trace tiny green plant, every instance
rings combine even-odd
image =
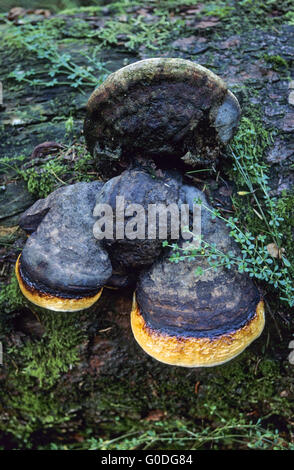
[[[74,127],[74,121],[73,116],[70,116],[66,121],[65,123],[66,135],[70,135],[73,131]]]
[[[61,178],[66,171],[66,166],[59,162],[54,159],[48,161],[44,164],[39,167],[35,167],[29,168],[25,170],[20,170],[19,173],[27,184],[28,190],[31,193],[36,195],[40,197],[46,197],[51,192],[55,189],[56,183],[66,184]]]
[[[42,68],[33,66],[25,70],[18,65],[9,73],[8,77],[18,82],[22,82],[39,87],[53,87],[59,85],[66,85],[75,88],[82,88],[86,86],[99,86],[105,79],[109,72],[96,56],[97,52],[97,47],[93,51],[93,56],[86,56],[87,64],[83,66],[76,63],[71,54],[59,51],[58,46],[53,33],[51,29],[42,25],[25,25],[20,27],[10,26],[3,40],[16,50],[24,50],[31,55],[43,63]]]
[[[142,15],[135,17],[129,16],[128,21],[108,20],[106,23],[97,33],[97,37],[101,42],[101,47],[117,45],[119,41],[123,40],[125,47],[131,50],[136,50],[142,45],[152,50],[158,50],[158,47],[164,46],[168,41],[170,39],[178,34],[184,26],[184,21],[180,19],[172,19],[166,11],[159,11],[155,10],[156,20],[151,23]]]
[[[46,197],[54,190],[61,186],[81,181],[89,182],[98,177],[97,173],[93,170],[93,161],[91,156],[83,146],[78,144],[69,147],[66,152],[62,152],[58,157],[52,156],[50,160],[40,165],[37,165],[30,168],[19,170],[18,174],[26,181],[29,192],[39,197]],[[69,155],[71,155],[71,159],[67,159]]]
[[[244,232],[238,227],[239,219],[231,217],[228,219],[224,218],[219,210],[209,208],[201,200],[197,200],[196,203],[201,205],[212,214],[213,219],[217,217],[225,222],[230,229],[230,235],[237,243],[241,247],[240,254],[230,251],[225,253],[218,249],[216,245],[201,239],[198,248],[193,245],[187,246],[183,249],[177,244],[169,245],[166,241],[163,246],[169,246],[173,251],[170,261],[177,263],[186,259],[189,261],[204,256],[208,263],[208,267],[205,269],[198,267],[195,271],[196,276],[201,276],[206,271],[223,267],[230,269],[235,266],[240,273],[248,273],[249,276],[268,283],[280,291],[280,298],[288,303],[291,308],[294,304],[294,291],[293,282],[289,269],[291,265],[287,258],[282,255],[281,263],[270,255],[266,245],[266,235],[262,234],[255,236],[250,232]],[[194,237],[195,242],[198,239]]]
[[[99,177],[94,168],[94,163],[92,157],[83,144],[76,142],[62,149],[58,155],[49,155],[40,161],[40,159],[34,159],[29,162],[25,163],[26,157],[22,155],[17,157],[13,161],[8,157],[4,157],[0,159],[0,171],[6,172],[24,180],[27,185],[28,191],[37,197],[43,198],[48,196],[51,192],[61,186],[82,181],[89,182]],[[65,124],[70,131],[72,123],[67,121]]]
[[[60,445],[53,443],[49,445],[50,450],[56,450],[60,449],[67,450],[74,449],[103,450],[131,450],[138,449],[142,450],[155,449],[187,449],[191,450],[204,449],[239,448],[248,449],[271,450],[282,450],[286,449],[293,450],[294,446],[283,438],[277,430],[271,430],[264,427],[260,420],[256,423],[247,423],[241,415],[239,421],[233,418],[227,422],[222,422],[215,428],[208,424],[203,426],[202,429],[198,429],[191,423],[185,423],[178,419],[159,421],[151,425],[146,426],[142,425],[141,431],[130,429],[127,433],[108,439],[89,437],[82,444]]]
[[[279,55],[274,55],[264,54],[263,57],[266,62],[270,64],[272,69],[278,72],[282,72],[283,70],[286,74],[288,72],[289,66],[287,62],[284,58]]]
[[[212,209],[199,200],[194,202],[203,206],[210,212],[212,217],[221,219],[228,226],[230,235],[240,247],[240,254],[229,251],[225,253],[218,249],[215,244],[211,244],[203,239],[198,240],[199,247],[195,249],[195,244],[182,248],[177,244],[169,245],[167,241],[163,243],[172,249],[171,261],[176,263],[186,260],[190,261],[198,257],[205,257],[208,264],[207,270],[216,269],[223,267],[229,269],[235,266],[240,273],[247,273],[251,277],[273,286],[279,292],[280,300],[285,301],[290,307],[294,307],[294,293],[293,270],[292,264],[287,255],[283,246],[285,239],[285,233],[281,229],[281,225],[284,221],[284,217],[279,208],[278,200],[270,195],[269,178],[267,172],[267,167],[262,160],[263,153],[268,144],[269,136],[265,133],[257,144],[256,139],[262,135],[262,128],[257,135],[255,125],[247,118],[243,118],[240,131],[229,149],[233,160],[233,173],[238,184],[245,189],[237,193],[242,197],[249,197],[253,199],[252,213],[261,222],[259,232],[250,230],[240,222],[238,216],[225,218],[220,210]],[[272,243],[278,254],[273,256],[268,248]],[[198,277],[203,274],[203,269],[199,267],[195,273]]]

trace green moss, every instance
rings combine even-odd
[[[282,368],[278,362],[265,357],[261,358],[245,352],[242,357],[220,368],[215,368],[199,375],[199,390],[195,395],[195,383],[198,379],[194,374],[190,377],[177,370],[168,374],[168,380],[158,383],[152,373],[148,373],[149,377],[147,383],[139,373],[136,379],[136,387],[129,378],[121,379],[99,378],[99,386],[95,385],[95,393],[87,397],[87,406],[99,419],[99,430],[90,427],[82,433],[84,440],[82,444],[68,442],[62,445],[68,448],[115,449],[164,449],[223,448],[274,448],[275,446],[289,448],[287,437],[280,436],[276,430],[274,422],[267,423],[257,418],[265,415],[269,416],[277,414],[286,421],[290,418],[293,412],[293,406],[278,395],[285,379]],[[153,410],[157,410],[158,421],[154,422],[149,417]]]
[[[1,287],[0,296],[0,314],[4,315],[7,313],[13,312],[25,304],[14,272],[8,284]]]
[[[264,54],[263,56],[264,60],[272,66],[272,69],[278,72],[284,71],[287,72],[289,67],[287,61],[279,55],[272,55]]]
[[[276,26],[287,22],[287,15],[291,7],[291,0],[244,0],[232,2],[232,10],[228,14],[229,18],[226,25],[226,29],[237,32],[248,31],[258,27],[263,29],[275,27]],[[211,2],[217,5],[226,3],[219,1]],[[276,14],[277,10],[279,14]]]
[[[255,162],[261,165],[266,173],[269,167],[264,162],[264,156],[272,140],[273,131],[265,128],[262,122],[260,109],[255,107],[244,105],[243,116],[238,131],[232,143],[232,148],[236,155],[244,156],[246,161],[246,156],[252,156]],[[236,166],[230,164],[227,173],[229,177],[236,185],[237,192],[233,194],[232,199],[236,216],[249,231],[256,235],[264,231],[264,221],[260,219],[253,209],[252,199],[242,175],[238,170]],[[248,164],[247,169],[253,184],[257,184],[254,168]]]
[[[44,328],[44,333],[40,340],[28,340],[22,347],[17,350],[22,366],[20,374],[26,377],[28,382],[34,382],[34,377],[42,389],[50,388],[57,382],[61,374],[66,372],[78,362],[79,356],[78,346],[81,342],[83,338],[83,332],[79,330],[78,325],[79,313],[68,315],[67,313],[45,312],[36,309],[41,323]],[[9,351],[13,354],[15,350]]]
[[[47,197],[54,190],[63,185],[70,184],[82,181],[88,182],[98,178],[98,174],[95,173],[95,167],[93,159],[84,145],[76,141],[73,145],[64,146],[57,155],[49,154],[44,162],[38,158],[31,160],[26,164],[22,165],[26,156],[19,156],[12,159],[8,157],[0,159],[0,169],[4,173],[10,174],[13,173],[25,181],[29,192],[39,198]],[[65,132],[69,140],[73,141],[76,137],[75,133],[76,129],[72,117],[65,121]]]
[[[62,181],[60,177],[66,172],[66,166],[61,164],[53,159],[48,162],[44,164],[39,167],[30,168],[26,170],[22,170],[21,175],[26,182],[27,183],[28,191],[33,194],[40,198],[43,198],[47,196],[56,188],[56,184]]]
[[[289,25],[294,25],[294,11],[288,11],[290,12],[286,13],[285,18]]]
[[[34,307],[30,307],[38,318],[44,330],[42,337],[17,336],[4,348],[8,358],[6,367],[5,392],[0,388],[1,418],[0,429],[13,437],[18,448],[37,447],[41,435],[46,444],[44,448],[127,449],[145,448],[151,449],[230,448],[290,448],[290,425],[294,410],[292,401],[280,395],[282,391],[293,393],[291,372],[281,360],[273,359],[262,341],[233,361],[221,367],[188,373],[181,369],[155,366],[151,359],[118,377],[89,375],[83,361],[88,361],[83,352],[84,343],[91,338],[86,326],[89,313],[83,321],[80,313],[69,315],[42,311]],[[177,32],[169,21],[169,15],[187,5],[196,5],[192,0],[168,0],[155,3],[160,9],[153,30],[142,19],[134,18],[128,23],[114,18],[106,23],[106,30],[90,30],[84,20],[74,20],[71,26],[65,25],[63,18],[57,18],[44,22],[45,32],[52,42],[62,40],[62,48],[71,46],[66,37],[86,38],[107,46],[119,44],[121,31],[125,34],[123,41],[131,51],[143,45],[165,47],[175,35],[191,34],[181,23],[176,23]],[[239,31],[259,25],[269,26],[285,22],[288,1],[268,2],[242,0],[228,5],[218,1],[206,3],[204,13],[220,17],[222,30]],[[58,178],[67,183],[94,177],[91,157],[84,148],[75,144],[73,153],[78,157],[70,164],[63,152],[49,159],[50,165],[36,163],[23,175],[32,191],[40,198],[62,184]],[[271,131],[264,129],[258,109],[243,106],[244,117],[234,143],[234,151],[254,152],[257,163],[263,163],[265,152],[271,140]],[[14,276],[10,283],[0,291],[0,311],[6,322],[18,315],[28,306],[21,295]],[[292,240],[294,195],[285,193],[277,202],[277,211],[284,219],[280,226],[284,236],[283,246],[289,260],[294,260]],[[263,225],[252,209],[250,196],[235,195],[234,202],[237,217],[254,233],[261,233]],[[60,137],[66,132],[72,137],[75,125],[70,117],[72,109],[63,104],[63,114],[61,118]],[[127,8],[143,2],[122,1],[107,6],[111,12],[128,14]],[[21,153],[30,147],[31,137],[21,135]],[[19,26],[15,44],[16,53],[21,51],[23,36]],[[45,123],[38,142],[48,141],[49,123]],[[238,191],[245,190],[242,180],[230,171],[229,176],[236,182]],[[90,7],[78,10],[99,15],[102,7]],[[154,410],[160,410],[158,421],[153,422],[149,415]],[[31,51],[30,64],[35,68],[36,51]],[[83,442],[75,442],[73,432],[80,432]],[[286,64],[274,59],[273,65],[280,68]],[[43,110],[36,109],[33,118],[42,116]],[[278,17],[270,16],[275,8],[281,13]],[[10,142],[14,149],[18,146],[15,138]],[[8,84],[17,86],[16,80],[11,78]],[[286,344],[281,357],[287,357]],[[63,81],[63,74],[57,74],[58,81]],[[276,434],[276,427],[283,429]],[[61,107],[53,102],[53,108]],[[279,415],[279,421],[275,421],[275,415]],[[33,36],[38,28],[31,31]]]
[[[154,50],[158,50],[159,47],[163,47],[171,38],[178,37],[180,32],[183,33],[184,21],[179,19],[173,20],[163,11],[157,11],[158,20],[151,24],[147,22],[145,17],[140,15],[136,17],[130,16],[127,21],[123,21],[110,19],[105,23],[104,27],[99,30],[96,35],[101,42],[102,47],[118,45],[121,37],[124,37],[124,43],[127,48],[131,50],[136,50],[143,45],[147,48]]]
[[[230,362],[211,378],[204,401],[202,403],[202,412],[206,413],[205,406],[213,406],[216,415],[219,415],[221,420],[233,417],[237,418],[239,412],[244,413],[248,412],[257,406],[261,414],[266,412],[268,406],[272,407],[272,411],[282,413],[285,400],[281,399],[277,394],[279,383],[277,379],[281,372],[279,363],[267,358],[258,358],[245,352],[243,360]]]
[[[205,4],[203,10],[200,12],[208,16],[216,16],[221,19],[223,20],[225,19],[229,20],[234,10],[234,8],[226,3],[226,2],[220,1],[218,1],[214,2],[209,2]]]
[[[24,443],[25,449],[29,445],[28,440],[35,431],[46,433],[51,428],[57,428],[71,419],[70,402],[64,403],[58,400],[58,388],[60,377],[75,367],[80,357],[80,349],[85,337],[85,331],[80,329],[81,322],[79,321],[80,313],[61,313],[45,311],[36,307],[30,307],[45,331],[40,339],[27,338],[24,342],[20,341],[17,346],[8,346],[4,340],[4,348],[6,360],[10,365],[6,382],[6,386],[14,391],[11,395],[0,391],[0,401],[3,405],[1,413],[0,428],[7,433],[11,433],[17,440]],[[4,409],[9,413],[9,422],[6,423]]]
[[[64,405],[57,403],[53,393],[43,393],[33,388],[24,386],[23,388],[19,385],[20,391],[18,395],[10,397],[10,400],[5,400],[5,408],[8,407],[13,410],[13,414],[10,413],[8,422],[0,423],[0,429],[7,434],[11,434],[20,447],[24,449],[30,449],[32,446],[31,436],[37,431],[45,434],[51,430],[65,423],[72,417]],[[4,411],[0,406],[0,410],[4,415]]]
[[[248,351],[224,366],[190,373],[180,368],[153,367],[153,362],[146,357],[146,362],[120,377],[87,374],[75,381],[75,370],[81,360],[78,349],[88,335],[78,329],[91,318],[91,313],[85,313],[85,323],[81,322],[80,313],[68,315],[35,310],[46,331],[40,340],[30,340],[9,350],[11,366],[7,381],[14,393],[9,396],[0,396],[4,407],[9,413],[9,422],[4,420],[0,428],[11,434],[18,442],[17,446],[36,447],[36,436],[43,436],[43,442],[50,441],[50,429],[54,430],[55,435],[63,435],[68,423],[69,427],[82,435],[83,443],[76,443],[68,433],[60,440],[62,448],[123,449],[149,448],[155,449],[228,448],[272,448],[279,445],[290,446],[286,438],[275,434],[276,423],[267,417],[279,415],[286,427],[293,414],[293,403],[280,396],[280,391],[291,388],[284,365],[261,351],[262,342],[255,343],[255,349]],[[81,427],[76,417],[86,414],[87,427]],[[150,417],[155,409],[158,417],[155,423]],[[56,445],[46,444],[51,449]]]

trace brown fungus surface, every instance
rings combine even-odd
[[[258,291],[252,281],[247,275],[238,273],[236,268],[226,269],[222,266],[212,270],[204,257],[198,256],[192,261],[173,263],[169,260],[170,253],[166,253],[164,257],[156,262],[152,267],[141,275],[138,283],[131,317],[133,333],[140,346],[149,354],[160,361],[169,364],[190,367],[213,366],[226,362],[240,353],[255,339],[261,334],[264,324],[264,315],[263,302]],[[202,237],[210,243],[214,243],[222,251],[233,251],[237,254],[238,248],[229,236],[227,228],[221,220],[212,220],[210,213],[202,207]],[[200,266],[204,273],[196,277],[195,272]],[[188,192],[199,193],[203,199],[200,191],[190,188]]]
[[[20,226],[31,234],[28,239],[16,266],[16,274],[23,294],[32,302],[38,305],[52,310],[63,311],[81,310],[91,306],[101,295],[102,287],[112,274],[112,267],[107,253],[95,239],[93,233],[94,218],[92,214],[95,203],[95,195],[103,185],[100,181],[91,183],[79,183],[57,190],[45,199],[37,201],[33,206],[24,213],[20,221]]]
[[[187,60],[175,58],[154,58],[140,61],[122,68],[112,74],[90,96],[87,106],[87,113],[84,125],[84,132],[88,148],[101,164],[101,168],[119,169],[121,163],[137,157],[154,158],[160,166],[168,166],[181,161],[192,166],[202,166],[217,160],[221,147],[229,141],[238,125],[240,114],[240,108],[237,100],[218,76],[200,65]]]
[[[166,211],[166,236],[160,239],[159,222],[158,214],[152,219],[148,215],[148,208],[152,207],[164,211],[168,208],[178,208],[178,203],[180,199],[180,191],[182,184],[180,173],[170,171],[160,172],[160,176],[153,175],[139,168],[134,169],[125,171],[120,175],[109,180],[97,194],[94,215],[98,216],[101,211],[97,210],[100,204],[107,204],[113,209],[113,229],[110,234],[114,237],[103,239],[103,244],[109,253],[113,267],[118,270],[122,269],[131,273],[134,269],[138,269],[152,264],[160,255],[162,251],[162,241],[172,237],[170,213]],[[121,214],[119,208],[122,203],[124,208],[123,233],[118,227],[123,219],[118,218]],[[152,234],[156,235],[151,238]]]

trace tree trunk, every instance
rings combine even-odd
[[[101,299],[90,309],[74,313],[55,313],[37,308],[22,298],[13,274],[14,264],[26,240],[24,233],[18,227],[18,216],[40,196],[31,194],[17,172],[2,161],[0,206],[0,278],[1,282],[0,305],[0,330],[3,349],[3,364],[0,368],[0,443],[7,448],[46,446],[53,442],[83,448],[91,447],[90,437],[96,437],[95,445],[99,447],[99,440],[118,438],[126,448],[138,448],[147,442],[153,448],[191,447],[196,443],[183,440],[190,430],[199,435],[208,427],[211,431],[230,423],[248,424],[266,416],[263,422],[270,429],[277,427],[286,441],[290,440],[290,421],[293,414],[293,367],[287,361],[287,346],[293,330],[293,320],[286,308],[281,309],[277,297],[272,296],[273,319],[268,309],[266,327],[261,337],[237,358],[222,366],[205,369],[188,369],[164,365],[147,356],[135,342],[129,325],[133,291],[104,289]],[[107,67],[111,72],[129,62],[151,55],[178,56],[191,59],[207,66],[212,65],[210,51],[214,51],[214,71],[222,76],[237,93],[244,110],[251,106],[260,107],[264,126],[274,126],[278,132],[267,153],[268,162],[272,165],[272,186],[277,194],[292,185],[294,179],[289,164],[291,156],[289,133],[293,128],[293,110],[283,97],[288,96],[288,80],[284,78],[284,69],[275,69],[263,60],[264,51],[278,55],[291,67],[289,41],[293,27],[279,26],[280,30],[249,32],[242,26],[240,33],[232,36],[220,19],[214,26],[202,25],[199,37],[183,29],[179,37],[168,36],[166,43],[156,50],[145,48],[143,43],[132,48],[123,36],[114,47],[102,48],[95,60],[108,60]],[[94,88],[93,84],[76,88],[62,84],[69,76],[57,74],[57,84],[52,87],[34,85],[8,76],[14,70],[29,72],[35,69],[38,80],[51,80],[45,68],[46,61],[24,52],[10,38],[0,53],[3,93],[3,104],[0,109],[1,157],[9,157],[11,165],[17,156],[24,155],[23,162],[16,161],[15,166],[30,165],[33,149],[41,143],[51,141],[69,145],[71,135],[66,135],[66,122],[73,116],[75,140],[82,142],[81,131],[87,98]],[[88,61],[81,53],[91,54],[98,43],[90,36],[105,26],[109,16],[80,13],[57,18],[55,43],[60,53],[71,53],[76,64],[84,66]],[[217,183],[210,177],[207,181],[213,195],[216,185],[220,195],[226,188],[220,178]],[[12,26],[1,22],[0,31],[7,35]],[[165,432],[174,439],[175,445],[165,441]],[[47,157],[43,155],[33,164],[38,167]],[[75,174],[66,175],[66,182],[75,181]],[[63,183],[53,176],[53,188]],[[222,448],[239,446],[223,441]],[[151,21],[159,21],[151,10]],[[222,36],[221,41],[214,31],[215,27]],[[48,20],[41,18],[35,27]],[[136,9],[128,15],[137,15]],[[183,20],[186,14],[178,13]],[[130,432],[134,433],[129,437],[123,437]],[[287,164],[281,164],[285,156]]]

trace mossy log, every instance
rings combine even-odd
[[[288,345],[293,329],[293,318],[288,311],[281,310],[275,296],[272,304],[277,306],[273,316],[267,309],[266,327],[259,339],[237,358],[224,365],[205,369],[188,369],[161,364],[145,354],[135,341],[131,331],[130,320],[133,290],[104,289],[100,302],[86,311],[70,313],[52,312],[35,307],[23,299],[13,274],[15,262],[26,240],[25,234],[17,228],[20,214],[33,203],[34,199],[13,169],[1,166],[1,172],[0,249],[0,337],[3,347],[3,364],[0,368],[0,446],[26,448],[46,445],[51,442],[78,443],[82,447],[89,436],[106,439],[123,435],[131,430],[138,433],[148,430],[157,433],[158,423],[173,431],[183,423],[189,427],[221,426],[224,422],[242,419],[246,423],[266,417],[263,422],[273,430],[276,426],[290,442],[294,389],[293,368],[288,361]],[[288,102],[280,97],[288,96],[288,81],[282,69],[277,69],[263,59],[262,48],[283,58],[291,71],[291,52],[288,45],[293,27],[280,25],[279,30],[247,32],[245,25],[234,37],[220,17],[217,35],[210,27],[198,36],[181,43],[178,38],[170,36],[160,50],[145,49],[142,44],[132,50],[126,44],[128,39],[118,39],[114,46],[101,48],[96,60],[108,61],[107,69],[113,71],[125,64],[149,56],[178,56],[194,60],[205,66],[210,66],[232,86],[244,110],[253,103],[256,108],[260,107],[264,125],[277,129],[268,156],[272,168],[271,181],[277,194],[293,184],[290,138],[293,112]],[[41,77],[45,62],[32,55],[27,55],[10,40],[0,51],[1,77],[3,85],[3,103],[0,110],[1,157],[9,157],[12,163],[17,156],[24,155],[24,162],[30,162],[33,150],[40,143],[50,141],[65,142],[67,138],[65,124],[71,115],[74,120],[74,133],[79,139],[87,101],[94,85],[77,88],[61,84],[62,78],[52,87],[33,85],[8,76],[16,69],[27,71],[34,69]],[[90,35],[109,19],[109,11],[106,16],[84,13],[58,17],[62,24],[55,40],[59,51],[72,53],[78,65],[86,65],[82,52],[92,53],[97,43]],[[1,20],[0,33],[5,33],[11,27]],[[187,39],[191,31],[183,30],[179,39]],[[283,161],[278,150],[282,144],[286,156]],[[210,179],[207,184],[214,188],[218,185]],[[238,41],[239,47],[231,47],[232,41]],[[11,192],[17,196],[11,205]],[[76,27],[79,21],[83,23],[81,28]]]
[[[105,289],[101,298],[94,307],[81,312],[69,313],[53,312],[35,307],[25,302],[2,320],[6,327],[3,349],[4,364],[1,370],[1,435],[6,445],[25,445],[29,442],[34,445],[60,440],[65,443],[75,442],[77,433],[86,438],[89,428],[96,437],[107,437],[133,430],[145,430],[153,419],[167,422],[167,426],[179,419],[189,423],[200,421],[219,423],[218,415],[209,416],[209,410],[217,409],[223,418],[229,420],[254,412],[261,416],[268,413],[279,414],[285,423],[291,410],[282,397],[286,390],[291,390],[291,367],[283,358],[283,354],[277,334],[269,322],[263,334],[248,350],[232,361],[222,366],[203,369],[189,369],[161,364],[148,356],[137,344],[131,331],[130,318],[133,292]],[[20,299],[15,287],[14,294]]]

